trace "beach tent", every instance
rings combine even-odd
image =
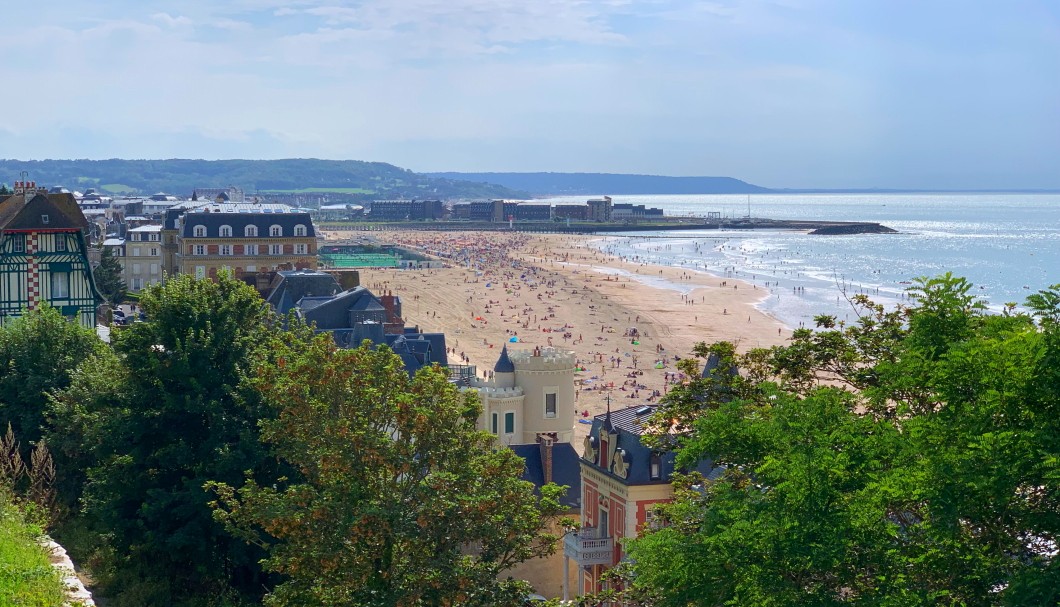
[[[518,337],[516,336],[514,336],[509,339],[510,344],[511,343],[515,343],[518,342]]]

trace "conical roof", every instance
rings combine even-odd
[[[515,367],[508,354],[506,346],[504,346],[498,359],[494,367],[494,373],[515,373]]]

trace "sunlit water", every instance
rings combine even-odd
[[[814,236],[801,232],[767,230],[699,231],[628,233],[599,239],[594,245],[619,255],[650,263],[675,265],[745,280],[770,293],[758,306],[791,327],[810,326],[815,314],[835,314],[841,319],[856,318],[846,296],[864,292],[883,303],[898,303],[914,277],[936,275],[950,271],[975,283],[974,291],[993,309],[1000,310],[1006,302],[1022,303],[1030,293],[1060,281],[1060,195],[964,194],[904,194],[900,195],[775,195],[750,197],[750,215],[774,219],[875,221],[900,231],[896,234],[867,234],[843,236]],[[615,196],[612,200],[663,208],[668,215],[703,215],[714,210],[726,217],[742,217],[748,214],[747,196]],[[584,201],[584,197],[551,199],[556,201]],[[685,290],[687,286],[674,283],[671,288]]]

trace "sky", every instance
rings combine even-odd
[[[1034,0],[348,0],[49,0],[5,4],[0,69],[6,91],[0,98],[0,156],[11,158],[320,158],[383,161],[416,171],[555,171],[730,176],[768,187],[812,188],[1060,189],[1060,0]]]

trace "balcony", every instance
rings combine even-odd
[[[564,552],[565,556],[573,560],[580,566],[603,565],[609,565],[613,564],[614,540],[610,537],[606,537],[602,531],[596,528],[584,528],[565,535]]]

